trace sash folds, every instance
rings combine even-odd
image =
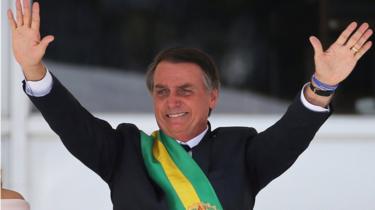
[[[166,196],[168,204],[171,210],[222,210],[220,202],[210,182],[202,170],[189,154],[173,139],[166,135],[161,131],[154,131],[150,137],[141,130],[141,149],[146,168],[150,176],[162,189]]]

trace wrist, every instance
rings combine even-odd
[[[317,106],[323,107],[327,107],[330,102],[331,101],[334,94],[332,93],[331,95],[327,96],[323,96],[319,95],[310,88],[309,85],[311,85],[311,82],[310,82],[306,84],[305,85],[303,89],[303,93],[304,95],[306,100],[310,103]]]
[[[38,63],[38,64],[30,66],[21,66],[26,80],[29,81],[38,81],[44,78],[46,74],[46,69],[42,63]]]
[[[337,89],[338,85],[338,84],[331,85],[333,84],[331,83],[327,83],[323,81],[318,78],[317,74],[313,74],[311,78],[311,84],[316,88],[320,90],[325,91],[333,92]]]
[[[330,81],[332,80],[323,77],[319,74],[316,72],[312,75],[312,79],[314,76],[315,78],[316,79],[322,83],[328,86],[338,86],[339,84],[339,83],[335,81]]]
[[[307,85],[310,90],[316,95],[317,95],[321,97],[327,97],[333,95],[335,92],[335,90],[325,90],[318,87],[317,84],[314,83],[314,81],[312,81],[307,84]]]

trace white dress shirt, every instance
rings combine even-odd
[[[175,140],[179,143],[183,145],[188,145],[191,149],[200,143],[200,141],[201,141],[208,130],[208,126],[205,130],[195,137],[185,142],[179,141],[181,140]]]

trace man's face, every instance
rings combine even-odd
[[[203,72],[199,66],[193,63],[173,63],[165,61],[161,61],[157,66],[154,73],[154,83],[152,95],[156,120],[161,130],[171,137],[182,141],[186,141],[196,136],[207,128],[207,121],[209,110],[214,108],[216,104],[218,96],[218,90],[208,90],[204,82]]]

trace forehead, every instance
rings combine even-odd
[[[204,78],[203,71],[198,64],[191,63],[186,62],[178,63],[174,63],[166,61],[161,61],[157,66],[154,73],[154,85],[173,86],[179,86],[188,84],[193,85],[204,85]]]

